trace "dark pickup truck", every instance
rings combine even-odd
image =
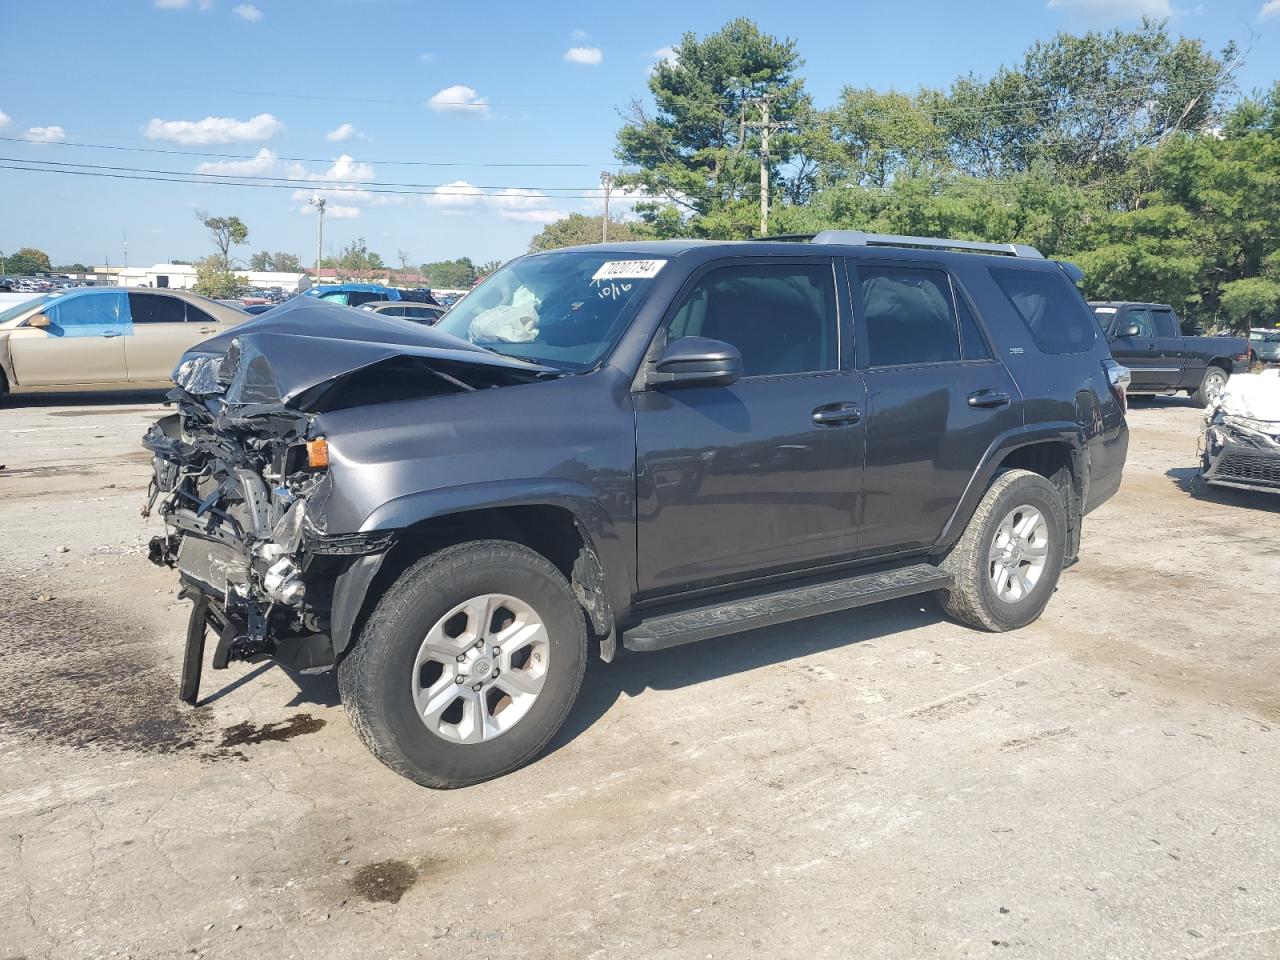
[[[500,775],[533,758],[561,726],[578,692],[589,652],[648,651],[910,595],[933,593],[950,616],[982,630],[1014,630],[1038,618],[1079,549],[1083,517],[1118,490],[1127,447],[1123,367],[1115,361],[1074,281],[1079,271],[1020,246],[831,232],[800,242],[665,241],[580,247],[522,257],[500,268],[430,328],[301,296],[189,351],[175,373],[177,413],[161,420],[144,439],[155,458],[151,496],[169,529],[150,543],[152,560],[176,567],[192,608],[182,696],[195,702],[206,634],[217,636],[213,667],[270,657],[297,670],[336,669],[342,700],[356,732],[382,762],[425,786],[453,787]],[[733,643],[715,651],[732,663]]]
[[[1129,393],[1140,394],[1185,392],[1205,408],[1220,394],[1231,374],[1248,370],[1249,344],[1243,337],[1182,336],[1179,320],[1171,306],[1151,303],[1104,301],[1091,301],[1090,305],[1111,342],[1112,355],[1132,372]]]

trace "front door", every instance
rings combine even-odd
[[[8,341],[16,379],[21,387],[30,387],[75,384],[110,384],[126,382],[124,343],[131,329],[128,301],[123,291],[86,291],[48,299],[43,310],[51,323],[47,328],[20,327],[11,332]]]
[[[842,363],[838,288],[832,258],[799,258],[793,261],[743,262],[707,268],[690,282],[658,338],[662,343],[684,336],[702,336],[733,343],[742,353],[744,374],[735,385],[648,389],[635,395],[638,481],[637,577],[641,593],[662,593],[810,566],[852,555],[855,549],[855,512],[863,452],[861,413],[865,393],[860,376]]]
[[[1151,312],[1147,307],[1127,307],[1117,313],[1111,326],[1111,351],[1116,360],[1130,369],[1132,377],[1130,388],[1132,392],[1160,392],[1170,389],[1181,375],[1181,363],[1167,360],[1164,356]],[[1130,326],[1138,328],[1134,336],[1123,335]]]
[[[859,550],[868,556],[931,546],[941,533],[988,447],[999,435],[1022,425],[1022,397],[1006,368],[997,359],[967,297],[942,267],[879,260],[849,264],[858,335],[858,366],[862,367],[867,389],[866,454],[860,520]]]

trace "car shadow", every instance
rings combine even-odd
[[[1168,470],[1165,475],[1170,478],[1178,489],[1194,499],[1232,506],[1252,509],[1273,513],[1280,513],[1280,493],[1270,493],[1210,485],[1200,478],[1198,467],[1176,467]]]
[[[1178,394],[1180,395],[1129,395],[1128,400],[1130,407],[1145,408],[1177,408],[1202,409],[1200,405],[1189,396]]]
[[[931,597],[920,595],[729,635],[653,653],[634,653],[620,649],[614,664],[600,662],[592,646],[581,691],[563,726],[539,755],[539,760],[570,744],[604,717],[621,697],[639,697],[651,690],[676,690],[762,668],[823,651],[847,647],[853,657],[858,647],[897,633],[937,623],[945,618]],[[274,662],[265,662],[202,697],[199,706],[215,703],[274,668],[284,672],[298,688],[286,708],[310,705],[333,707],[341,704],[335,672],[305,675]],[[205,670],[204,679],[208,683],[211,671]]]
[[[851,656],[858,655],[854,648],[899,632],[934,624],[944,616],[930,596],[916,596],[715,638],[654,653],[634,653],[620,649],[615,663],[605,664],[593,655],[589,661],[581,692],[563,727],[540,756],[547,756],[563,748],[599,721],[622,696],[639,697],[649,690],[675,690],[765,667],[835,648],[849,647]]]
[[[14,395],[6,398],[4,405],[8,407],[45,408],[75,406],[87,406],[102,407],[158,403],[164,399],[167,390],[120,390],[118,391],[95,391],[52,393],[34,393]]]

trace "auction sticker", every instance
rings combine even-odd
[[[640,260],[607,261],[600,266],[592,277],[593,281],[617,279],[647,279],[655,277],[667,262],[661,259]]]

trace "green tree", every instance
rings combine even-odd
[[[600,243],[602,239],[603,217],[573,213],[549,224],[531,239],[528,248],[531,253],[571,246]],[[609,240],[621,242],[651,238],[654,232],[644,224],[621,221],[610,218]],[[498,261],[482,265],[477,272],[484,276],[501,265]]]
[[[473,284],[477,276],[476,267],[467,256],[456,259],[422,264],[420,269],[426,284],[432,288],[465,289]]]
[[[250,287],[243,278],[225,267],[223,259],[218,255],[210,255],[197,263],[194,291],[198,294],[215,299],[229,299],[242,296]]]
[[[489,260],[477,266],[476,271],[478,277],[483,277],[495,271],[503,265],[503,261],[499,260]]]
[[[339,251],[336,261],[336,266],[342,279],[369,279],[373,274],[387,269],[380,255],[374,251],[370,251],[364,238],[360,237],[353,240]]]
[[[52,268],[47,254],[39,249],[30,247],[22,247],[15,253],[10,254],[5,258],[6,264],[5,268],[9,274],[20,276],[33,274],[39,272],[51,272]]]
[[[1280,282],[1260,277],[1238,279],[1224,284],[1221,297],[1222,313],[1236,331],[1244,332],[1253,327],[1270,327],[1280,321]]]
[[[90,272],[90,268],[84,264],[77,262],[70,264],[56,265],[52,267],[52,272],[63,273],[83,273]]]
[[[196,217],[209,232],[219,253],[224,271],[230,270],[230,250],[233,245],[241,245],[247,243],[249,233],[246,225],[237,216],[213,216],[202,210],[196,210]]]
[[[714,228],[701,222],[702,218],[738,200],[758,199],[760,130],[752,124],[760,119],[759,99],[768,97],[771,122],[787,124],[810,112],[811,103],[796,72],[802,63],[793,40],[780,40],[761,32],[751,20],[738,18],[702,40],[686,32],[673,59],[657,63],[648,82],[658,110],[652,116],[638,100],[632,104],[617,139],[616,156],[634,169],[617,177],[618,186],[639,188],[661,201],[638,208],[652,222],[668,230],[680,221],[659,213],[660,206],[672,206],[687,222],[683,230],[701,236]],[[777,180],[784,194],[792,185],[785,181],[808,165],[792,166],[802,140],[796,134],[776,130],[771,137],[769,174],[771,186]],[[741,236],[751,233],[735,219],[728,221]]]
[[[253,254],[249,260],[249,269],[256,271],[269,272],[286,272],[293,273],[302,272],[301,260],[297,255],[281,251],[271,252],[263,250]]]

